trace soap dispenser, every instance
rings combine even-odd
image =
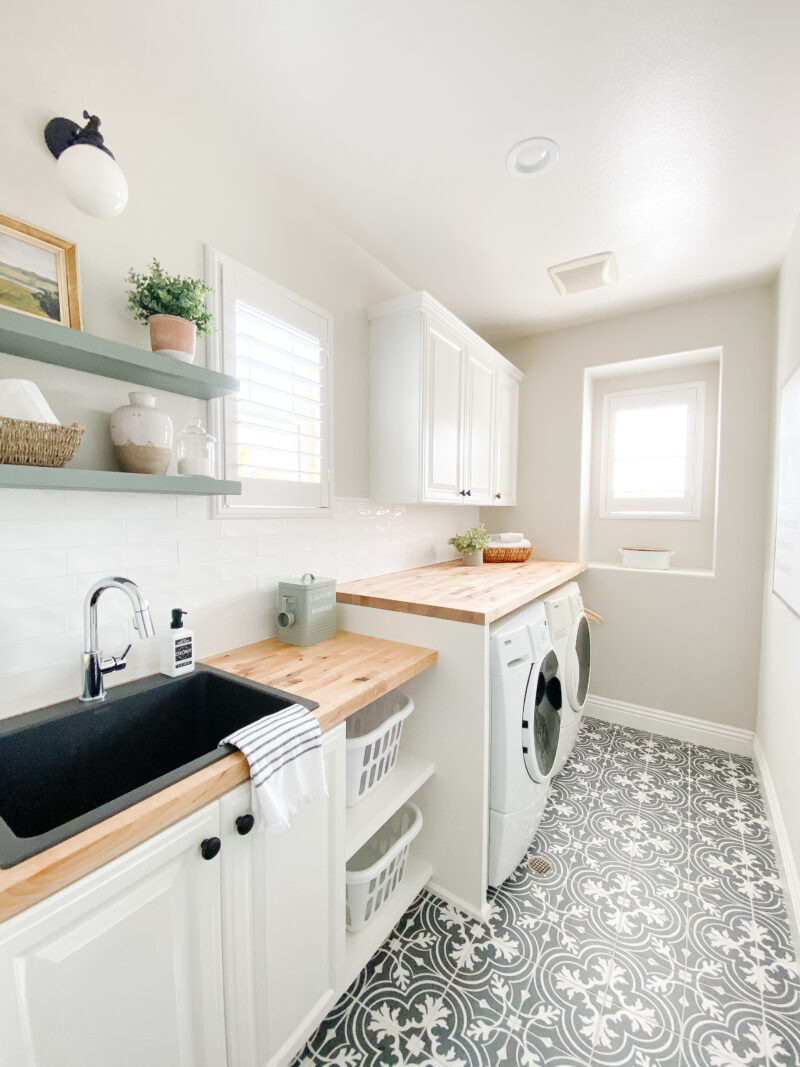
[[[187,612],[181,609],[177,608],[171,611],[172,620],[169,629],[162,639],[160,661],[160,667],[161,673],[172,677],[179,676],[189,673],[194,670],[194,633],[190,630],[184,629],[182,618]]]

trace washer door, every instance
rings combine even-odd
[[[571,629],[567,648],[565,670],[566,678],[567,698],[570,706],[575,712],[583,711],[588,694],[591,666],[591,648],[590,627],[585,614],[581,612]]]
[[[557,754],[561,725],[561,714],[562,702],[561,685],[558,675],[558,659],[552,649],[539,664],[535,664],[530,673],[523,708],[522,735],[522,750],[527,773],[534,782],[545,782],[549,777]]]

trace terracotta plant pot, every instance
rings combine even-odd
[[[194,359],[197,327],[194,322],[177,316],[165,314],[157,314],[149,317],[150,338],[152,351],[171,356],[185,362],[191,363]]]

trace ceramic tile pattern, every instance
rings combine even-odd
[[[537,877],[524,862],[491,899],[487,921],[478,922],[426,892],[417,899],[362,975],[344,995],[295,1061],[295,1067],[364,1067],[414,1064],[459,1067],[502,1064],[511,1067],[784,1067],[800,1066],[800,979],[763,802],[750,760],[587,718],[573,756],[553,786],[540,830],[530,850],[551,860],[551,874]]]

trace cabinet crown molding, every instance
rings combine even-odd
[[[494,347],[424,289],[369,307],[366,312],[368,320],[371,323],[381,318],[408,311],[421,312],[431,314],[452,328],[466,335],[471,342],[516,381],[521,382],[525,375],[519,368],[499,352]]]

